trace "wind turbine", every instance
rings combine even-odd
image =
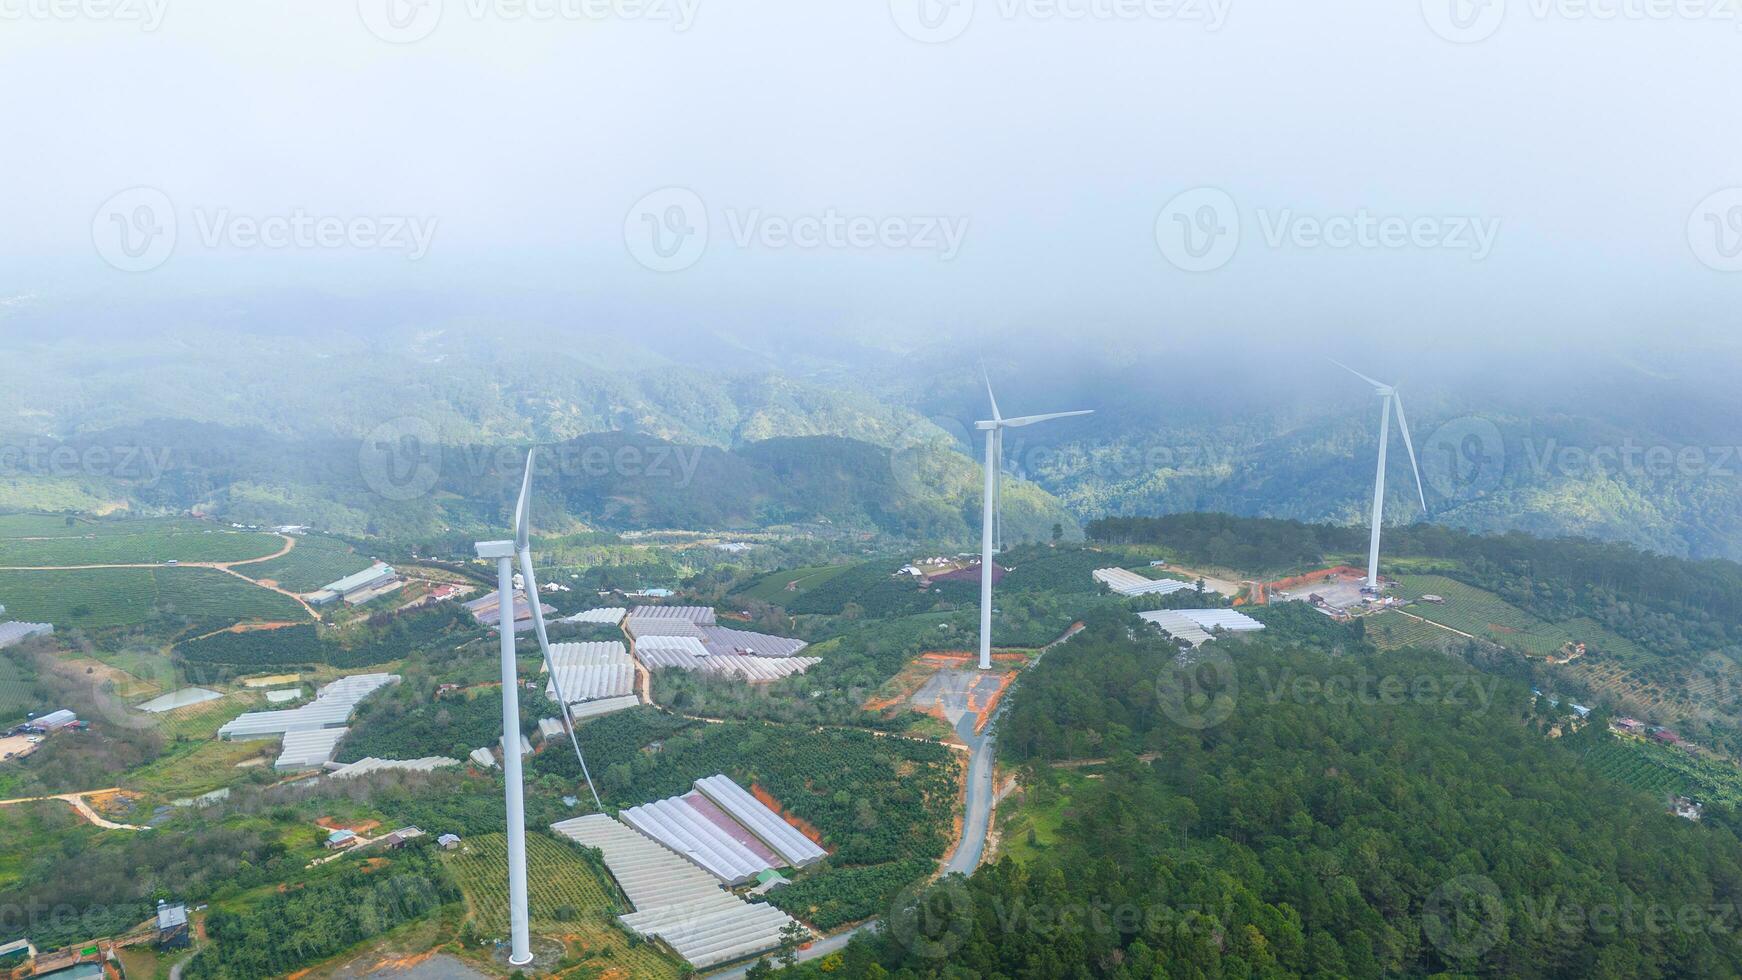
[[[1390,417],[1394,406],[1397,414],[1398,422],[1416,481],[1418,494],[1424,513],[1427,509],[1420,475],[1400,397],[1395,386],[1377,381],[1333,359],[1333,363],[1373,386],[1382,403],[1377,470],[1373,503],[1369,558],[1365,590],[1377,595],[1379,591],[1378,562],[1384,500],[1387,452],[1390,434]]]
[[[580,749],[569,705],[552,660],[530,550],[530,490],[536,449],[529,451],[515,514],[515,540],[477,542],[478,557],[497,561],[503,721],[502,749],[505,785],[511,936],[510,964],[519,967],[531,963],[525,852],[524,791],[520,739],[513,580],[518,558],[539,645],[557,694],[572,743],[597,809],[603,812]]]
[[[991,666],[991,626],[993,571],[994,550],[1002,550],[1001,527],[1001,492],[1002,434],[1005,429],[1022,427],[1062,418],[1090,415],[1093,411],[1074,411],[1006,419],[1002,417],[987,375],[982,368],[993,416],[992,420],[978,421],[975,428],[987,432],[985,454],[981,563],[981,598],[979,644],[979,668],[987,671]]]

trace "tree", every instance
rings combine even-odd
[[[784,969],[797,965],[799,947],[809,938],[805,928],[794,921],[790,921],[781,929],[778,961]]]
[[[1062,540],[1064,533],[1062,523],[1055,522],[1052,526],[1051,531],[1051,540],[1056,544]]]

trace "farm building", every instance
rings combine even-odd
[[[658,636],[701,638],[703,626],[689,620],[672,617],[641,617],[632,613],[624,622],[624,629],[634,639]]]
[[[523,734],[519,735],[520,753],[523,757],[532,754],[533,747],[527,737]],[[498,736],[498,748],[506,751],[506,745],[502,737]]]
[[[1111,591],[1122,596],[1164,595],[1192,588],[1189,583],[1171,579],[1153,579],[1125,569],[1116,567],[1099,569],[1092,572],[1094,580],[1108,586]]]
[[[351,605],[360,605],[401,587],[405,583],[393,567],[381,562],[376,562],[369,568],[331,583],[305,597],[310,604],[318,606],[341,600]]]
[[[475,600],[462,604],[482,626],[498,627],[501,614],[499,593],[493,591]],[[532,628],[532,610],[523,592],[515,591],[513,606],[514,621],[513,628],[516,633],[524,632]],[[540,607],[547,618],[555,615],[555,607],[541,602]]]
[[[156,945],[159,950],[170,950],[186,948],[191,944],[187,909],[184,904],[169,904],[161,900],[157,903],[156,916]]]
[[[411,826],[396,830],[379,839],[379,843],[388,850],[397,850],[402,848],[411,841],[425,836],[423,831],[419,827]]]
[[[797,868],[808,867],[827,856],[827,852],[789,824],[771,809],[728,777],[721,773],[694,781],[695,789],[764,842],[789,866]]]
[[[567,733],[563,720],[556,718],[548,718],[539,720],[538,730],[541,741],[548,741],[562,736]]]
[[[697,670],[726,675],[736,674],[751,682],[765,682],[800,673],[819,662],[819,658],[793,656],[767,657],[732,654],[715,654],[698,638],[688,637],[648,636],[637,639],[635,647],[636,656],[648,669],[674,669]]]
[[[437,840],[438,846],[445,850],[452,850],[458,848],[461,843],[461,839],[458,835],[447,833],[439,836]]]
[[[341,829],[330,832],[323,845],[329,849],[339,849],[352,846],[357,843],[357,836],[355,832],[347,829]]]
[[[781,943],[781,932],[796,920],[768,904],[747,902],[723,888],[719,880],[647,836],[602,814],[592,814],[551,825],[555,832],[601,852],[607,867],[635,910],[619,918],[623,925],[637,933],[662,939],[681,957],[697,969],[741,959],[775,948]]]
[[[618,816],[621,821],[671,849],[692,863],[732,887],[748,883],[759,874],[781,863],[770,849],[698,793],[692,793],[655,801],[621,811]]]
[[[39,729],[45,732],[57,731],[77,724],[78,719],[75,713],[66,709],[60,709],[30,720],[27,727]]]
[[[640,705],[639,698],[633,695],[620,697],[606,698],[570,705],[570,717],[577,722]]]
[[[9,621],[0,624],[0,649],[7,648],[39,636],[53,635],[54,629],[52,624]]]
[[[480,768],[487,769],[495,767],[496,761],[493,753],[489,748],[481,747],[472,750],[469,756],[470,761]]]

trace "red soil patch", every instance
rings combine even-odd
[[[1258,601],[1262,604],[1268,602],[1268,593],[1274,590],[1291,591],[1310,585],[1331,579],[1351,576],[1362,577],[1366,574],[1364,570],[1345,565],[1320,570],[1267,583],[1260,583],[1260,596]]]
[[[776,799],[758,784],[752,784],[750,790],[754,797],[819,846],[832,854],[836,850],[824,843],[822,834],[817,828],[802,819],[784,812]]]
[[[335,818],[323,817],[315,821],[318,826],[330,830],[349,830],[361,837],[381,826],[379,820],[366,820],[354,823],[341,822]]]

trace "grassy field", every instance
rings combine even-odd
[[[172,747],[166,754],[120,778],[119,784],[124,788],[157,795],[166,800],[192,797],[236,783],[252,771],[247,767],[238,768],[240,763],[265,754],[268,767],[279,752],[277,739],[241,741],[200,740]]]
[[[1028,863],[1044,852],[1057,837],[1067,811],[1072,807],[1075,789],[1090,780],[1090,774],[1076,770],[1058,769],[1053,772],[1054,784],[1029,789],[1019,806],[1000,805],[1001,812],[1007,814],[1000,819],[1001,855],[1007,855],[1020,863]]]
[[[737,595],[779,605],[834,578],[849,569],[851,565],[825,565],[782,570],[763,577]],[[789,591],[787,585],[796,582],[796,587]]]
[[[272,534],[236,531],[204,522],[180,519],[81,521],[75,519],[70,527],[63,518],[34,515],[9,515],[0,519],[0,566],[54,566],[123,563],[157,563],[172,559],[184,562],[224,562],[254,559],[273,554],[283,547],[282,539]]]
[[[1428,620],[1536,657],[1547,657],[1576,639],[1562,627],[1542,620],[1511,605],[1493,594],[1447,577],[1406,575],[1399,578],[1399,594],[1415,600],[1424,594],[1437,594],[1445,599],[1444,604],[1416,603],[1410,611]]]
[[[290,598],[256,586],[216,569],[185,568],[0,571],[0,604],[6,605],[9,618],[53,623],[58,629],[77,628],[94,629],[143,623],[159,612],[192,618],[234,621],[306,621],[308,615]]]
[[[1409,646],[1432,647],[1448,639],[1458,639],[1456,635],[1429,622],[1423,622],[1395,610],[1389,610],[1365,619],[1366,636],[1381,650],[1394,650]]]
[[[312,592],[332,582],[370,567],[370,559],[357,553],[344,542],[318,535],[307,535],[296,538],[296,547],[286,555],[271,561],[248,565],[238,570],[252,578],[271,580],[283,588],[300,593]]]
[[[676,978],[682,975],[681,963],[646,943],[631,949],[627,935],[611,921],[628,909],[614,906],[609,888],[573,845],[537,833],[527,835],[530,925],[535,933],[567,941],[572,951],[603,971],[603,975],[630,978]],[[468,838],[458,851],[444,853],[443,859],[465,896],[469,914],[482,938],[508,935],[506,838],[499,834]]]

